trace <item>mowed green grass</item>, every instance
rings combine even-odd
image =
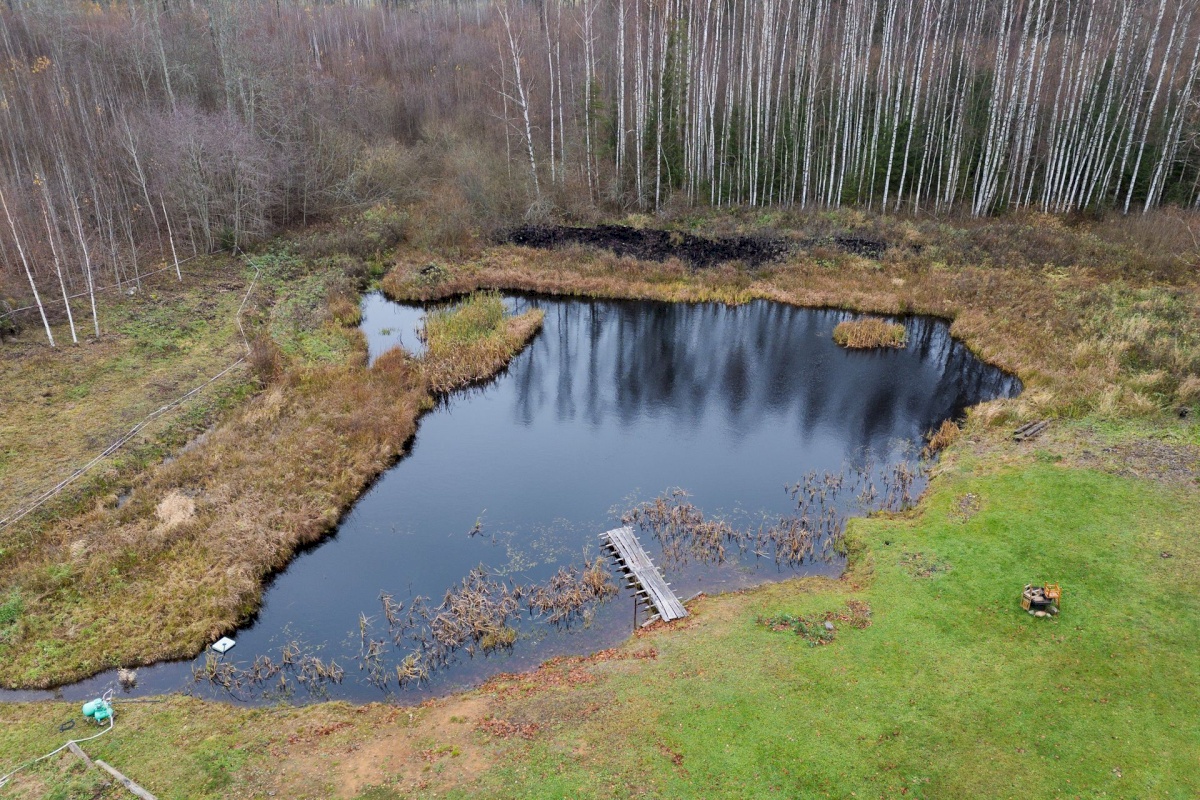
[[[1192,798],[1200,796],[1200,609],[1197,588],[1199,493],[1039,463],[974,478],[963,474],[941,480],[914,520],[864,520],[853,527],[864,550],[853,579],[865,582],[860,592],[845,583],[778,584],[737,599],[712,599],[701,604],[697,624],[685,631],[652,637],[660,656],[629,670],[615,670],[598,694],[604,708],[579,722],[557,724],[530,745],[514,745],[498,770],[485,777],[481,797],[928,797],[1129,797]],[[840,629],[834,643],[816,648],[789,632],[774,632],[755,622],[759,615],[837,610],[851,596],[868,601],[874,622],[866,630]],[[1063,614],[1052,620],[1030,618],[1017,604],[1023,584],[1050,579],[1065,588]],[[899,562],[906,551],[949,562],[950,570],[931,578],[914,578]],[[957,515],[957,498],[976,492],[983,508],[967,522]]]

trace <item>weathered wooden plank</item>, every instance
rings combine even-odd
[[[73,740],[67,744],[68,749],[77,757],[85,763],[88,768],[94,769],[95,765],[91,760]]]
[[[670,621],[686,616],[688,612],[655,566],[630,527],[622,527],[600,534],[613,552],[620,566],[628,573],[627,577],[640,588],[639,594],[643,594],[661,618]]]
[[[1049,420],[1039,420],[1020,426],[1013,434],[1012,439],[1018,442],[1030,440],[1039,437],[1049,426]]]
[[[157,800],[154,795],[147,791],[102,760],[97,759],[94,763],[109,773],[115,778],[130,792],[143,800]]]

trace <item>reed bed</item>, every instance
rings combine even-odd
[[[531,615],[545,616],[547,622],[556,625],[569,622],[583,614],[588,607],[617,593],[618,588],[612,579],[612,575],[605,567],[603,559],[598,557],[581,569],[574,566],[563,567],[546,583],[536,587],[529,593],[528,607]]]
[[[207,683],[212,687],[219,688],[241,699],[249,699],[255,696],[291,696],[297,687],[303,687],[313,696],[324,697],[330,684],[339,684],[345,679],[345,670],[333,659],[326,661],[311,652],[305,651],[299,642],[293,641],[281,646],[277,661],[266,654],[257,655],[248,665],[242,665],[210,651],[206,654],[203,663],[192,668],[192,683]]]
[[[360,613],[357,623],[358,650],[354,657],[365,680],[385,691],[418,685],[465,654],[469,657],[513,647],[519,638],[517,623],[522,616],[554,625],[570,625],[581,619],[588,620],[596,605],[618,593],[618,588],[602,557],[576,565],[564,566],[543,584],[519,584],[499,579],[480,566],[470,571],[459,584],[448,589],[438,606],[420,594],[406,603],[385,592],[379,594],[380,614]],[[192,671],[193,681],[207,683],[241,699],[256,697],[288,697],[299,687],[321,697],[330,685],[344,681],[346,670],[334,660],[324,661],[293,640],[279,649],[276,659],[262,653],[248,664],[239,664],[210,652]]]
[[[911,464],[904,459],[879,469],[870,457],[835,473],[813,471],[785,489],[796,507],[773,523],[759,526],[756,530],[739,529],[723,519],[707,517],[690,501],[688,492],[675,487],[652,500],[636,506],[622,516],[623,524],[636,526],[653,536],[662,548],[664,566],[671,568],[695,562],[721,565],[734,553],[750,553],[782,565],[795,566],[819,560],[831,561],[841,550],[847,521],[854,510],[864,514],[902,511],[914,505],[919,496],[913,491],[928,472],[928,463]]]
[[[843,321],[836,325],[833,332],[833,340],[841,346],[852,349],[891,348],[904,348],[907,343],[907,332],[902,324],[889,322],[877,317],[868,317],[860,319]]]
[[[690,495],[682,489],[674,488],[651,501],[638,505],[622,516],[622,524],[634,525],[652,534],[662,547],[664,566],[682,565],[694,560],[707,564],[722,564],[728,557],[727,544],[742,551],[745,544],[743,535],[722,519],[708,518],[688,499]]]
[[[438,661],[447,661],[449,655],[470,643],[482,646],[485,639],[490,646],[482,649],[493,649],[506,640],[511,644],[516,637],[505,632],[509,621],[519,610],[523,588],[490,578],[481,566],[470,572],[459,586],[447,591],[442,603],[434,611],[434,615],[430,622],[430,632],[436,645],[435,652]]]

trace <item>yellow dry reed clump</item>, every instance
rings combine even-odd
[[[902,348],[906,346],[907,340],[906,331],[903,325],[874,317],[843,321],[836,326],[833,333],[833,340],[841,346],[854,349],[879,348],[883,347]]]
[[[328,299],[328,306],[330,315],[335,322],[344,327],[353,327],[358,325],[362,319],[361,307],[356,296],[352,297],[344,293],[331,293]]]
[[[945,420],[936,431],[930,431],[927,435],[927,443],[923,450],[922,455],[929,458],[955,442],[961,433],[960,427],[953,420]]]

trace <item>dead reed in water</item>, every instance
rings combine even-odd
[[[546,621],[552,624],[568,622],[581,615],[589,605],[617,593],[618,589],[604,563],[603,559],[597,558],[581,570],[575,566],[563,567],[547,582],[532,589],[529,596],[528,605],[531,615],[546,616]]]
[[[493,649],[506,640],[510,646],[515,639],[515,631],[510,635],[506,632],[508,620],[518,611],[523,590],[520,586],[510,588],[506,583],[489,578],[485,570],[480,567],[471,571],[458,587],[448,590],[441,605],[436,608],[434,617],[430,622],[430,629],[439,657],[448,655],[469,643],[482,645],[485,636],[490,646],[483,649]]]
[[[722,519],[707,519],[699,509],[689,501],[689,495],[685,490],[675,488],[649,502],[642,503],[622,516],[622,524],[635,525],[652,534],[662,547],[664,566],[684,565],[695,559],[707,564],[722,564],[727,558],[726,544],[744,549],[744,535]]]
[[[838,473],[812,471],[795,484],[784,488],[795,504],[794,511],[754,530],[740,530],[721,518],[707,518],[690,500],[687,492],[679,488],[670,490],[651,501],[639,505],[622,516],[622,522],[652,534],[662,547],[664,567],[672,568],[696,561],[707,564],[723,564],[732,552],[753,552],[754,556],[793,566],[819,559],[829,560],[840,552],[846,523],[853,509],[865,514],[881,511],[898,512],[911,507],[918,498],[913,489],[926,468],[901,460],[880,471],[869,456],[857,465],[845,467]]]
[[[462,651],[471,656],[512,647],[520,636],[515,623],[525,609],[531,618],[543,618],[551,624],[570,624],[580,618],[587,618],[592,606],[616,593],[618,589],[602,559],[598,558],[583,565],[563,567],[545,583],[532,585],[517,584],[492,577],[482,566],[471,570],[460,584],[447,590],[440,604],[434,607],[424,596],[416,596],[406,604],[387,592],[380,594],[381,615],[371,616],[361,613],[358,620],[359,666],[370,682],[386,690],[393,682],[401,689],[426,681],[432,672],[450,665]],[[387,627],[387,637],[375,629],[380,617]],[[405,653],[394,667],[387,666],[394,653]]]
[[[841,346],[853,349],[884,348],[902,348],[906,346],[907,340],[906,328],[901,324],[893,323],[877,317],[866,317],[860,319],[843,321],[836,326],[833,332],[833,340]]]
[[[283,696],[291,694],[294,683],[305,687],[312,695],[323,696],[329,684],[341,684],[346,672],[333,658],[326,662],[314,654],[305,652],[299,642],[286,643],[280,650],[278,662],[265,654],[257,656],[248,666],[242,666],[212,652],[207,653],[203,664],[192,668],[193,683],[207,682],[211,686],[220,688],[234,695],[244,695],[250,693],[267,694],[269,681],[280,678],[268,689]]]

